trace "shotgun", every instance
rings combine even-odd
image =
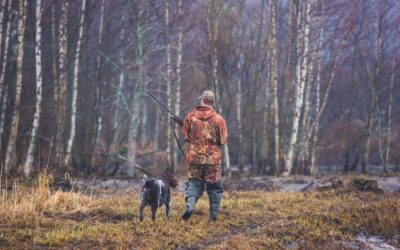
[[[181,126],[183,126],[183,121],[177,116],[163,103],[159,100],[153,95],[150,93],[147,94],[151,97],[163,107],[166,111],[170,113],[172,117],[171,118],[177,123]]]

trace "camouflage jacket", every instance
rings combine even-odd
[[[228,135],[225,121],[223,117],[218,114],[213,108],[204,106],[198,106],[189,113],[184,120],[183,131],[184,139],[190,144],[187,156],[189,165],[200,164],[219,165],[221,162],[222,153],[219,147],[220,146],[226,143]]]

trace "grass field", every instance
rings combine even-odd
[[[41,175],[37,183],[30,187],[15,183],[11,190],[1,192],[0,209],[0,249],[56,249],[60,248],[93,249],[188,249],[284,249],[288,248],[301,249],[347,249],[343,242],[355,242],[358,235],[377,235],[394,245],[399,244],[400,224],[400,198],[397,194],[365,192],[359,192],[348,186],[335,189],[320,191],[287,193],[254,191],[225,191],[219,220],[214,223],[208,223],[208,206],[207,197],[203,196],[197,206],[197,211],[189,222],[181,221],[180,216],[184,210],[183,193],[174,190],[173,198],[172,217],[166,220],[164,208],[159,209],[156,222],[150,221],[150,210],[146,210],[145,222],[140,222],[138,218],[139,197],[137,192],[113,194],[111,190],[106,197],[92,196],[77,192],[52,191],[51,186],[51,176]]]

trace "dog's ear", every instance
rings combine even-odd
[[[145,183],[148,179],[147,175],[145,174],[144,173],[143,177],[142,181],[143,179],[143,183]]]

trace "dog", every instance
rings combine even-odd
[[[152,220],[155,221],[157,209],[163,205],[165,205],[166,209],[166,217],[169,218],[171,207],[171,194],[170,187],[176,188],[178,184],[178,179],[171,174],[167,172],[163,172],[165,173],[158,179],[148,178],[144,174],[143,181],[143,186],[141,190],[140,197],[140,220],[143,221],[144,217],[144,208],[147,206],[151,206]]]

